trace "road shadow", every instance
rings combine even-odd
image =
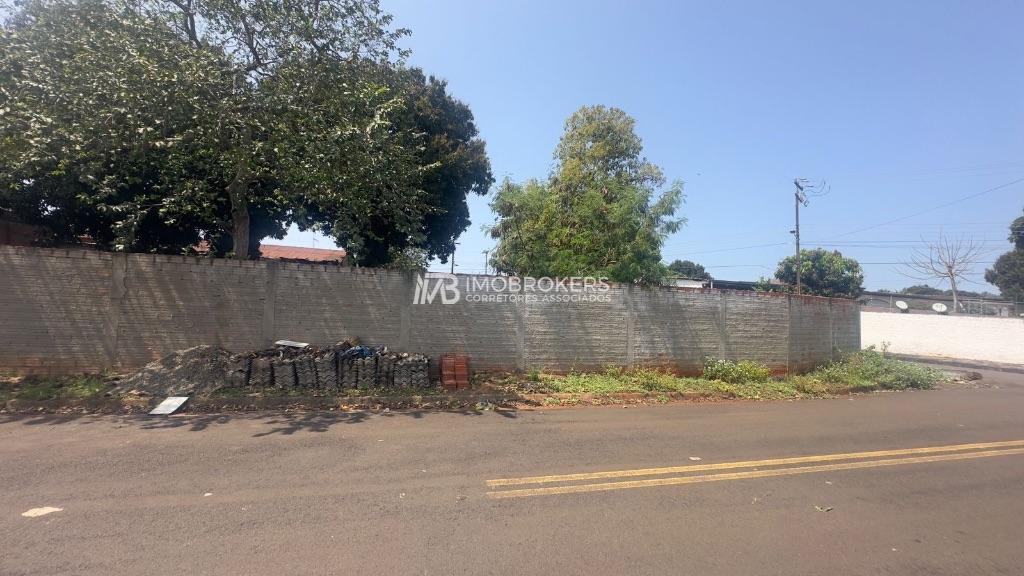
[[[275,435],[291,435],[302,432],[319,433],[325,432],[338,425],[360,424],[382,419],[408,418],[414,421],[440,415],[452,415],[479,417],[489,412],[511,419],[519,417],[517,411],[510,408],[495,408],[487,410],[465,409],[433,410],[410,409],[401,410],[333,412],[316,411],[283,413],[277,412],[197,414],[186,413],[169,416],[78,414],[0,414],[0,425],[17,424],[32,426],[88,425],[100,423],[114,423],[116,428],[127,428],[143,430],[183,430],[191,432],[209,431],[234,422],[254,422],[267,425],[267,429],[253,434],[253,438]]]

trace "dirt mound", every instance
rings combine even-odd
[[[237,381],[240,377],[236,369],[238,364],[230,352],[221,348],[206,345],[202,345],[187,349],[177,351],[147,365],[139,371],[120,381],[114,389],[118,392],[162,396],[204,394]]]

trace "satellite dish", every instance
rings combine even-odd
[[[940,314],[945,314],[948,309],[946,305],[940,302],[932,304],[932,309],[936,312]]]
[[[909,311],[909,307],[907,303],[905,301],[899,300],[895,302],[895,306],[899,309],[901,313],[906,313]]]

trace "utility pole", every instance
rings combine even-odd
[[[490,249],[486,249],[481,252],[484,254],[484,273],[485,275],[489,272],[488,271],[489,262],[488,257]]]
[[[459,242],[455,242],[453,246],[453,251],[451,255],[451,274],[454,274],[455,266],[455,256],[456,248],[459,244]]]
[[[796,188],[794,193],[795,203],[795,229],[791,231],[795,237],[796,263],[795,271],[796,273],[796,293],[801,294],[801,270],[802,266],[800,246],[800,222],[799,217],[801,204],[807,206],[807,198],[804,192],[804,186],[801,178],[795,178],[793,182]]]

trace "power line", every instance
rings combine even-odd
[[[858,264],[863,265],[905,265],[907,262],[858,262]],[[979,261],[980,262],[974,262],[974,264],[987,265],[994,264],[996,261],[987,261],[983,262]]]
[[[900,250],[919,249],[927,247],[928,243],[920,244],[841,244],[819,243],[807,243],[808,246],[813,246],[818,248],[851,250],[856,249],[870,250],[875,249],[896,249]],[[983,251],[990,252],[1004,250],[1003,246],[1006,242],[994,243],[975,242]]]
[[[705,266],[705,268],[717,268],[740,267],[761,267],[768,268],[770,267],[760,264],[734,264],[730,265],[719,265]],[[901,261],[899,262],[857,262],[862,265],[902,265],[906,263]],[[978,261],[974,264],[994,264],[995,261]]]
[[[849,245],[872,244],[908,243],[929,243],[930,241],[922,239],[914,240],[901,239],[903,240],[892,239],[890,240],[863,240],[833,241],[806,241],[812,243],[832,245]],[[1003,239],[980,240],[976,242],[1005,244],[1009,242]]]
[[[1005,188],[1024,181],[1024,177],[1012,181],[942,204],[908,215],[897,218],[878,224],[858,229],[833,236],[833,239],[874,229],[924,214],[968,200]]]
[[[777,242],[779,243],[764,244],[727,248],[701,251],[681,252],[674,252],[669,254],[669,256],[681,256],[697,254],[702,254],[715,253],[748,249],[768,247],[785,246],[789,244],[788,242]]]

